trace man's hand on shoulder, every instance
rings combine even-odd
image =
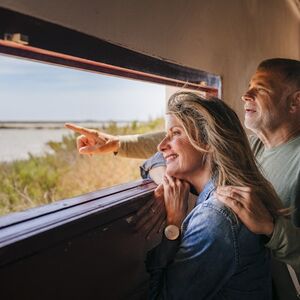
[[[273,219],[271,215],[260,199],[258,199],[254,191],[250,187],[228,186],[219,186],[217,189],[215,194],[217,199],[222,202],[227,206],[231,208],[234,212],[249,230],[256,234],[261,234],[265,235],[269,237],[272,235],[274,228],[274,223]]]

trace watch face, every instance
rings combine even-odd
[[[168,225],[165,229],[164,233],[165,233],[166,238],[170,240],[176,240],[179,236],[180,232],[179,228],[175,225]]]

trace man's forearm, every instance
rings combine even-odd
[[[300,273],[300,228],[295,227],[291,222],[291,221],[286,219],[280,216],[275,222],[274,232],[270,240],[265,246],[271,249],[275,258],[292,266],[299,277]]]
[[[165,134],[164,132],[155,132],[157,133],[152,133],[136,135],[131,135],[119,136],[119,144],[118,155],[131,158],[139,158],[146,159],[153,155],[157,152],[157,147],[161,140],[164,138]]]

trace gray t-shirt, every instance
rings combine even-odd
[[[300,135],[286,143],[270,149],[266,149],[261,141],[256,136],[251,136],[249,140],[255,156],[263,174],[273,185],[282,202],[285,207],[289,207],[293,208],[292,219],[295,226],[300,227]]]

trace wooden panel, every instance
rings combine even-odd
[[[155,185],[148,181],[128,190],[124,184],[125,191],[113,194],[113,206],[109,195],[90,201],[89,205],[93,204],[93,209],[85,210],[86,203],[60,211],[66,215],[63,223],[58,216],[57,221],[48,225],[50,220],[57,215],[59,211],[43,215],[10,225],[0,230],[0,267],[1,299],[146,299],[147,285],[148,276],[145,271],[144,264],[145,255],[148,249],[153,246],[159,237],[155,237],[156,240],[146,241],[143,235],[135,232],[134,228],[125,219],[135,213],[138,208],[151,198]],[[73,214],[72,209],[82,207],[82,214]],[[8,235],[8,230],[15,234]],[[29,213],[32,215],[34,209]]]

